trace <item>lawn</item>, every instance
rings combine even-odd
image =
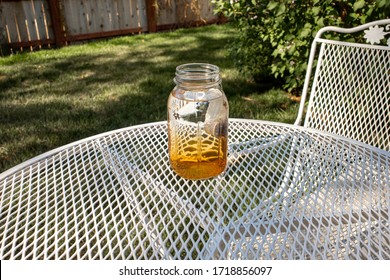
[[[224,90],[229,101],[231,118],[252,118],[292,123],[295,119],[298,103],[289,98],[288,94],[272,83],[257,84],[237,70],[228,55],[228,45],[237,33],[231,25],[213,25],[205,27],[179,30],[168,32],[121,37],[55,49],[19,54],[0,58],[0,172],[39,154],[74,141],[96,134],[123,127],[166,119],[166,102],[169,94],[174,85],[173,80],[176,65],[192,62],[206,62],[218,65],[221,70]]]

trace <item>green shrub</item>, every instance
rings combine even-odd
[[[370,21],[387,18],[390,14],[390,0],[384,0],[294,0],[281,0],[277,1],[261,0],[213,0],[216,11],[225,15],[235,24],[239,32],[238,38],[231,47],[231,55],[237,66],[243,71],[249,72],[256,80],[261,81],[273,76],[284,80],[285,89],[294,93],[299,93],[303,85],[311,43],[316,33],[321,27],[330,25],[342,27],[353,27]]]

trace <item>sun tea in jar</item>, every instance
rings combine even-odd
[[[178,175],[187,179],[204,179],[216,176],[224,171],[227,163],[228,127],[228,113],[229,111],[227,99],[222,89],[221,80],[218,67],[214,65],[202,63],[193,63],[177,66],[174,81],[176,85],[170,94],[168,101],[168,133],[169,155],[171,167]]]

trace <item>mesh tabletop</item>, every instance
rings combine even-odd
[[[389,225],[390,183],[390,153],[358,142],[306,128],[269,122],[232,119],[229,124],[229,146],[228,167],[222,175],[209,180],[186,180],[175,175],[169,166],[166,122],[162,122],[132,127],[103,134],[65,146],[28,161],[0,175],[0,259],[390,259],[390,229]]]

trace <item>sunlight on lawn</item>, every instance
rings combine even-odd
[[[58,49],[46,50],[0,58],[0,172],[32,157],[62,145],[96,134],[123,127],[166,119],[166,102],[169,94],[174,85],[173,80],[176,65],[192,62],[205,62],[218,65],[221,70],[224,89],[230,103],[230,117],[263,119],[290,123],[294,121],[297,103],[291,100],[284,91],[270,84],[266,86],[256,84],[236,69],[228,55],[228,44],[236,35],[236,31],[229,25],[214,25],[199,28],[183,29],[169,32],[121,37]]]

